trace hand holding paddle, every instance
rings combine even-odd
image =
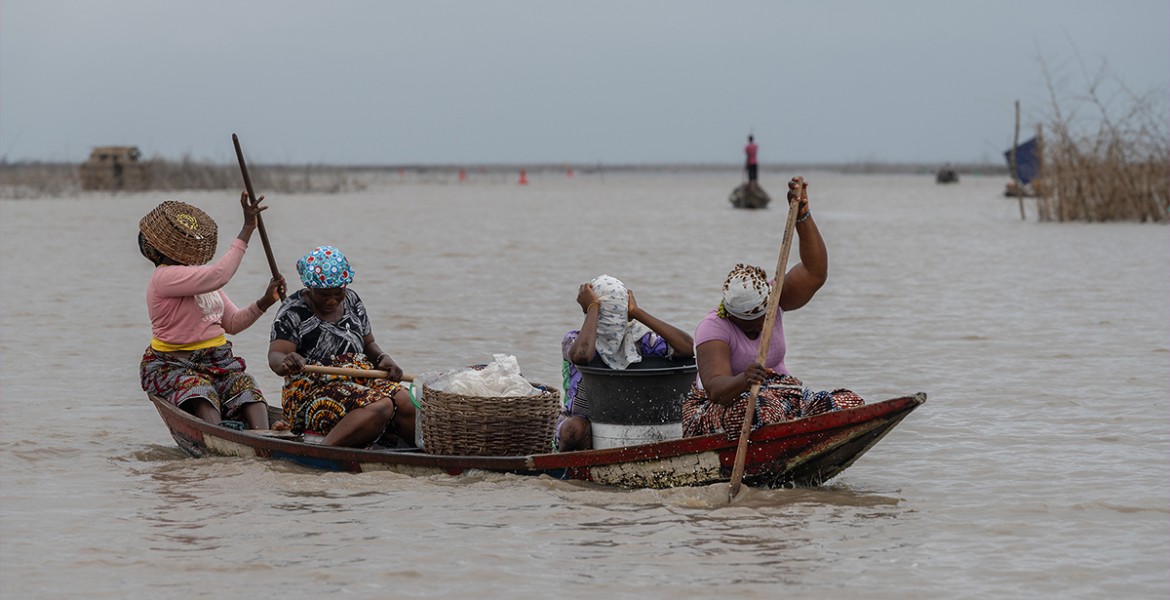
[[[760,337],[756,362],[764,366],[767,359],[771,336],[774,328],[785,277],[787,264],[798,213],[801,207],[807,200],[807,186],[802,177],[793,177],[789,184],[789,208],[777,266],[774,272],[774,283],[769,295],[765,320]],[[729,488],[729,501],[734,499],[740,488],[746,459],[746,455],[752,424],[754,418],[756,401],[761,383],[752,383],[745,411]]]
[[[381,370],[371,370],[343,367],[338,367],[315,365],[307,365],[302,366],[302,371],[307,373],[340,376],[358,378],[367,378],[390,379],[391,375],[389,371]],[[414,376],[403,373],[399,380],[409,382],[414,380]]]

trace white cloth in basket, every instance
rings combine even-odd
[[[466,396],[486,397],[529,396],[539,394],[540,390],[531,385],[521,374],[516,357],[511,355],[493,354],[493,361],[481,369],[465,368],[444,372],[425,380],[426,386],[439,391]]]

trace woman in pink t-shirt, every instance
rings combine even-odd
[[[273,278],[261,298],[242,309],[236,308],[223,289],[240,265],[250,237],[258,223],[258,216],[266,207],[250,203],[246,192],[241,195],[244,225],[224,256],[213,264],[206,264],[214,257],[218,227],[208,215],[196,207],[176,201],[163,202],[141,220],[138,240],[141,253],[156,266],[145,291],[152,328],[152,339],[140,363],[142,388],[209,422],[217,424],[224,420],[242,421],[251,429],[269,429],[267,403],[251,375],[246,373],[244,359],[233,356],[232,345],[224,335],[239,333],[251,325],[271,306],[279,300],[285,289],[284,278]]]
[[[683,405],[684,436],[693,436],[721,432],[738,435],[741,430],[750,389],[755,384],[760,384],[754,420],[756,426],[773,423],[863,404],[862,398],[845,389],[814,393],[802,387],[802,383],[790,374],[785,364],[786,347],[782,322],[783,312],[799,309],[809,302],[826,281],[828,264],[827,249],[809,209],[807,189],[798,190],[795,178],[790,184],[789,202],[800,202],[796,227],[800,262],[786,273],[773,332],[764,365],[758,363],[759,342],[763,328],[771,285],[763,268],[738,263],[723,284],[722,302],[704,318],[697,328],[695,337],[698,377]]]

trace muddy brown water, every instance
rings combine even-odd
[[[806,174],[814,216],[830,246],[830,280],[809,306],[785,316],[791,370],[813,388],[850,387],[869,401],[924,391],[930,400],[841,476],[816,489],[746,490],[729,505],[725,485],[660,491],[607,489],[586,483],[474,473],[456,477],[324,473],[275,462],[230,458],[190,459],[179,451],[138,386],[137,364],[150,333],[142,293],[151,269],[134,244],[138,219],[166,196],[151,193],[0,201],[0,597],[10,598],[360,597],[738,597],[927,598],[958,597],[1165,598],[1170,592],[1170,243],[1165,225],[1023,223],[997,177],[965,176],[959,185],[938,186],[932,176]],[[624,280],[651,313],[691,330],[717,301],[724,274],[738,261],[774,268],[785,215],[782,205],[756,212],[731,209],[727,199],[739,173],[529,174],[529,186],[504,178],[384,178],[360,192],[334,196],[269,196],[265,222],[283,273],[293,280],[295,259],[319,243],[337,245],[350,256],[380,344],[410,373],[485,362],[495,353],[514,354],[530,380],[560,384],[560,336],[580,322],[576,286],[603,272]],[[233,340],[272,403],[278,403],[280,380],[265,368],[270,314]],[[240,304],[260,296],[268,274],[258,235],[227,292]],[[238,197],[231,193],[183,193],[173,197],[199,205],[218,220],[225,243],[239,228]],[[784,183],[763,178],[764,187],[780,198]]]

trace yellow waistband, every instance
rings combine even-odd
[[[151,346],[154,350],[162,352],[187,351],[191,351],[219,346],[227,343],[226,337],[222,334],[212,339],[186,344],[171,344],[152,337]]]

